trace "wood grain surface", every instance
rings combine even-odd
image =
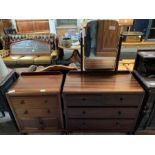
[[[21,76],[17,81],[10,89],[8,92],[9,96],[17,96],[23,94],[29,95],[42,94],[42,95],[46,93],[46,95],[53,93],[59,93],[61,88],[61,84],[63,76],[60,74],[56,75],[49,75],[43,76],[45,75],[27,76]]]
[[[132,74],[112,74],[94,73],[85,73],[81,74],[77,73],[71,73],[67,75],[66,80],[64,86],[64,93],[92,93],[103,92],[107,93],[111,92],[112,93],[118,92],[127,93],[125,92],[132,93],[143,93],[144,91],[142,88],[133,76]]]
[[[99,56],[107,56],[103,54],[105,53],[103,52],[117,53],[118,49],[118,47],[120,36],[120,28],[117,21],[111,20],[99,20],[98,23],[97,40],[97,46],[96,55]],[[113,53],[112,56],[114,55]]]

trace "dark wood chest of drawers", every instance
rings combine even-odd
[[[11,88],[8,92],[7,95],[8,101],[16,120],[19,129],[21,133],[45,132],[60,131],[64,130],[63,129],[63,125],[62,112],[60,96],[61,84],[62,80],[62,76],[63,75],[60,74],[56,75],[45,75],[21,76],[18,80]]]
[[[131,74],[110,74],[112,75],[96,74],[87,73],[83,74],[71,73],[67,77],[64,85],[63,96],[64,106],[66,125],[66,129],[69,131],[105,131],[110,132],[108,131],[119,132],[132,132],[134,131],[139,112],[143,99],[144,91],[138,83]]]

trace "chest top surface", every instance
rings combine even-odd
[[[22,76],[18,79],[16,83],[13,84],[13,85],[8,92],[9,95],[12,96],[22,94],[28,94],[32,95],[38,93],[36,94],[59,93],[61,89],[62,75],[60,74],[57,75],[44,75],[26,76]]]
[[[126,93],[124,92],[139,93],[143,93],[144,91],[143,89],[137,81],[133,76],[132,74],[105,74],[107,75],[101,74],[83,74],[71,73],[66,76],[63,93],[93,93],[102,92],[104,93],[109,92],[114,93],[119,92]]]

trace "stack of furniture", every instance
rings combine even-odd
[[[92,66],[93,71],[89,70],[84,71],[82,61],[81,62],[81,71],[70,71],[68,74],[68,69],[63,72],[63,67],[48,67],[39,72],[22,74],[16,83],[11,87],[7,93],[7,97],[19,129],[21,133],[44,132],[62,131],[71,132],[78,131],[87,132],[91,131],[96,132],[114,132],[131,133],[135,132],[137,125],[137,121],[139,117],[139,114],[145,93],[144,90],[132,74],[128,72],[122,73],[117,72],[117,66],[119,58],[119,46],[119,38],[117,26],[119,24],[115,21],[106,21],[101,21],[101,27],[109,27],[108,31],[110,35],[106,35],[107,39],[104,37],[104,33],[99,35],[102,39],[95,45],[101,50],[97,52],[103,56],[95,60],[94,64],[100,65],[100,69]],[[114,66],[108,70],[107,63],[100,63],[101,59],[107,60],[103,58],[107,55],[113,57],[114,61],[109,63],[109,66]],[[64,75],[52,72],[51,70],[61,68]],[[83,48],[81,45],[81,60],[83,60],[84,53],[83,52]],[[111,38],[113,43],[110,47],[110,38]]]

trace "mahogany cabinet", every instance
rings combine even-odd
[[[109,131],[116,132],[134,132],[141,105],[143,100],[144,91],[139,84],[131,74],[114,74],[92,73],[85,73],[81,74],[77,73],[71,73],[66,76],[63,92],[64,111],[65,115],[66,125],[66,131],[100,131],[105,132],[103,131],[111,132]]]
[[[15,84],[11,87],[7,93],[7,96],[9,104],[11,108],[19,129],[21,133],[47,132],[58,131],[63,131],[63,124],[62,111],[60,95],[62,78],[63,76],[60,74],[55,74],[53,75],[24,75],[20,77],[19,78]]]

